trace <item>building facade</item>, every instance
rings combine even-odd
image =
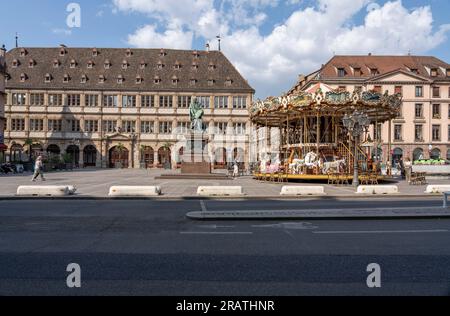
[[[5,153],[7,149],[6,145],[4,143],[4,131],[6,126],[5,111],[4,112],[5,106],[5,96],[6,98],[5,89],[5,83],[6,67],[5,60],[6,50],[2,47],[0,50],[0,163],[3,163],[5,160]]]
[[[391,94],[398,93],[402,95],[403,99],[401,114],[395,119],[390,122],[382,124],[370,130],[371,140],[378,144],[378,154],[374,150],[374,155],[386,160],[396,161],[400,158],[415,160],[422,159],[450,159],[450,64],[433,57],[423,56],[374,56],[370,54],[366,56],[335,56],[319,70],[306,76],[301,75],[296,85],[291,89],[290,94],[299,91],[311,91],[318,88],[333,90],[339,89],[348,91],[352,93],[356,89],[364,91],[374,90],[383,93],[387,91]]]
[[[69,155],[75,164],[81,167],[168,167],[175,168],[182,161],[185,148],[184,137],[190,133],[189,106],[193,97],[202,104],[205,113],[204,122],[208,135],[204,148],[214,165],[219,168],[240,154],[241,161],[245,160],[248,138],[246,134],[250,129],[247,106],[251,104],[254,90],[220,51],[200,51],[151,49],[69,48],[62,46],[58,48],[16,48],[6,53],[6,61],[8,68],[6,87],[6,122],[5,142],[8,147],[8,156],[11,161],[25,160],[39,153],[54,155]]]

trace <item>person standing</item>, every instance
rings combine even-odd
[[[405,167],[403,159],[404,158],[400,158],[398,164],[400,171],[401,179],[405,179]]]
[[[36,181],[37,178],[40,174],[42,182],[43,181],[46,181],[45,176],[44,178],[43,167],[42,156],[38,156],[36,160],[34,168],[34,172],[33,177],[31,181],[33,182]]]
[[[412,161],[408,158],[406,158],[406,160],[404,164],[406,175],[406,181],[409,183],[411,181],[412,169]]]

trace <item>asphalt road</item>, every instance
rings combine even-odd
[[[50,200],[0,201],[0,295],[178,295],[182,296],[203,295],[254,295],[258,296],[289,295],[450,295],[450,220],[432,219],[428,220],[312,221],[260,221],[196,222],[184,218],[187,211],[214,210],[264,210],[316,208],[414,207],[441,205],[441,200],[366,200],[340,201],[331,199],[293,201],[116,201]],[[66,266],[74,262],[81,266],[81,289],[71,289],[66,286]],[[366,286],[367,267],[372,262],[381,266],[381,288],[371,289]]]

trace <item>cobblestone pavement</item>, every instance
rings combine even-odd
[[[255,180],[248,176],[241,177],[235,180],[186,180],[182,179],[178,180],[155,180],[156,177],[162,174],[175,173],[175,171],[167,171],[154,169],[148,170],[122,169],[124,170],[110,169],[85,169],[76,171],[62,172],[52,172],[46,174],[47,182],[38,181],[34,183],[30,182],[32,174],[28,173],[17,175],[0,175],[0,197],[14,196],[19,185],[75,185],[77,188],[77,194],[83,196],[106,197],[110,186],[115,185],[157,185],[161,186],[164,196],[171,197],[189,197],[196,196],[197,187],[203,185],[238,185],[243,187],[246,196],[253,197],[272,197],[279,196],[282,185],[298,185],[301,183],[279,183],[263,182]],[[355,189],[351,186],[333,186],[315,182],[303,182],[302,185],[324,185],[327,196],[343,196],[354,195]],[[400,195],[420,195],[424,194],[425,186],[410,186],[405,181],[401,181],[394,184],[399,186]],[[450,183],[450,180],[429,180],[429,184],[439,184]]]

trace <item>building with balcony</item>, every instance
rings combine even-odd
[[[370,54],[366,56],[335,56],[318,70],[306,76],[300,75],[297,84],[288,92],[304,91],[313,92],[320,88],[325,92],[332,90],[345,90],[351,93],[356,90],[365,91],[373,90],[379,92],[392,94],[397,93],[402,95],[403,101],[400,115],[392,121],[380,124],[368,131],[371,140],[377,149],[372,152],[374,156],[382,157],[383,161],[390,159],[394,162],[402,157],[417,160],[421,158],[428,159],[435,159],[439,158],[450,159],[450,64],[436,58],[428,56],[374,56]]]
[[[251,104],[254,91],[221,51],[203,51],[152,49],[70,48],[62,46],[55,48],[16,48],[6,53],[6,63],[8,67],[6,86],[6,121],[5,142],[8,147],[8,156],[11,161],[26,160],[34,155],[41,154],[70,156],[78,167],[115,167],[120,166],[129,168],[170,166],[174,169],[181,161],[186,142],[182,139],[190,130],[189,106],[194,96],[204,107],[204,124],[209,136],[204,147],[216,168],[222,167],[239,156],[239,160],[246,161],[248,139],[247,132],[251,129],[247,107]]]

